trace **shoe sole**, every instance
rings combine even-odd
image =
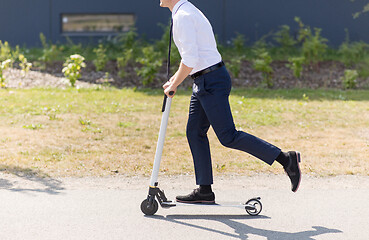
[[[186,201],[176,200],[176,202],[190,204],[215,204],[215,201],[205,201],[201,200],[197,201]]]
[[[298,184],[296,188],[293,192],[296,192],[299,188],[302,176],[301,178],[301,172],[299,164],[301,163],[301,157],[300,152],[295,152],[297,157],[297,166],[299,170],[300,174],[300,176]]]

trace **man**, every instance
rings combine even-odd
[[[244,132],[236,131],[228,99],[231,89],[231,80],[218,51],[213,31],[210,23],[203,13],[187,0],[161,0],[160,6],[169,8],[172,12],[173,28],[173,38],[181,56],[180,66],[175,74],[163,86],[165,94],[169,97],[174,97],[178,87],[189,74],[194,81],[186,133],[194,163],[197,188],[190,194],[176,197],[177,202],[194,203],[215,203],[215,196],[211,188],[213,182],[211,158],[207,131],[211,125],[222,145],[249,153],[270,165],[276,160],[283,166],[291,181],[292,191],[296,192],[300,184],[301,174],[299,166],[300,154],[294,151],[283,152],[275,146],[263,140]]]

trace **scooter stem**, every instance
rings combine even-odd
[[[150,186],[153,187],[157,185],[157,181],[159,172],[160,165],[163,149],[168,122],[172,98],[167,98],[167,96],[164,100],[164,102],[165,108],[163,105],[163,112],[162,117],[159,134],[154,162],[153,169],[150,182]]]

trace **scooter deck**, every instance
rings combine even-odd
[[[237,202],[227,202],[219,201],[221,202],[209,203],[192,203],[172,202],[164,202],[162,203],[162,207],[177,207],[175,206],[182,207],[207,207],[227,207],[240,208],[244,209],[246,208],[250,210],[254,210],[256,206],[249,204]]]
[[[175,202],[176,206],[190,206],[207,207],[227,207],[242,208],[249,207],[253,209],[254,209],[254,206],[248,204],[237,202],[227,202],[219,201],[221,202],[209,203],[189,203]]]

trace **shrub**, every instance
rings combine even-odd
[[[6,60],[2,62],[1,61],[0,68],[0,87],[2,88],[6,86],[5,82],[5,78],[3,74],[3,71],[7,69],[7,67],[8,69],[11,63],[11,61],[12,60],[8,59]]]
[[[267,49],[261,48],[263,49],[258,49],[255,51],[257,56],[255,60],[253,62],[253,67],[256,71],[260,71],[262,74],[264,82],[265,83],[267,87],[271,88],[273,85],[272,77],[273,71],[272,67],[270,66],[272,62],[272,58],[266,50]]]
[[[346,41],[340,45],[338,52],[341,56],[341,61],[348,67],[361,61],[365,58],[366,55],[368,55],[369,49],[369,44],[366,43],[361,41],[362,42],[355,42],[351,43],[347,41]]]
[[[159,70],[162,65],[162,60],[160,57],[160,53],[156,52],[152,46],[147,46],[149,47],[145,47],[142,49],[143,57],[137,58],[136,62],[141,63],[142,67],[136,69],[137,75],[143,78],[143,85],[146,85],[152,82],[155,77],[156,74]]]
[[[131,59],[132,59],[133,51],[132,49],[129,49],[125,50],[122,56],[117,58],[117,66],[119,71],[118,74],[121,78],[123,78],[127,75],[126,74],[125,68]]]
[[[237,53],[241,53],[244,49],[245,43],[245,38],[242,34],[238,33],[237,33],[236,37],[232,40],[232,44],[233,48]]]
[[[295,17],[295,21],[300,25],[298,41],[299,40],[302,44],[302,52],[305,59],[305,63],[308,64],[315,64],[319,61],[323,59],[323,56],[326,51],[327,47],[329,46],[325,43],[329,41],[327,39],[322,37],[321,35],[321,31],[323,31],[319,28],[314,28],[314,35],[313,33],[310,27],[311,26],[305,26],[300,19],[301,18]]]
[[[360,77],[365,78],[369,77],[369,57],[365,58],[364,60],[357,64],[357,68],[359,76]]]
[[[286,65],[292,70],[294,75],[296,78],[300,78],[301,77],[301,73],[303,69],[303,63],[305,62],[305,58],[303,57],[292,57],[287,60],[290,62],[290,63]]]
[[[235,78],[238,78],[240,73],[241,69],[242,62],[245,57],[246,56],[236,56],[230,59],[228,65],[227,63],[228,68]]]
[[[280,28],[281,29],[274,34],[274,39],[280,46],[283,53],[286,54],[292,51],[290,50],[292,49],[296,46],[297,42],[290,33],[290,27],[287,25],[284,25],[280,26]]]
[[[20,66],[22,70],[22,77],[25,77],[28,72],[32,66],[32,63],[29,63],[27,59],[28,58],[25,58],[23,54],[20,54],[18,58],[19,58],[20,64]]]
[[[96,57],[93,61],[93,63],[95,66],[97,71],[101,71],[105,69],[106,64],[108,60],[106,53],[106,49],[103,44],[99,44],[98,47],[98,48],[93,49],[93,51],[96,55]]]
[[[56,60],[60,54],[60,52],[56,45],[51,44],[50,46],[48,43],[47,43],[45,35],[42,33],[40,33],[40,38],[43,48],[42,52],[42,56],[38,59],[44,63],[44,67],[45,69],[46,65],[51,63]]]
[[[0,62],[7,60],[12,58],[11,51],[11,49],[8,42],[6,40],[3,44],[1,40],[0,41]]]
[[[63,67],[62,71],[67,79],[69,79],[70,82],[72,87],[76,86],[75,85],[76,80],[78,80],[81,76],[81,72],[82,68],[86,66],[84,62],[85,58],[77,54],[74,54],[69,57],[64,64],[64,69]]]
[[[357,71],[356,70],[352,70],[347,69],[344,73],[344,77],[342,79],[343,88],[346,89],[351,89],[356,87],[357,79],[359,75]]]

